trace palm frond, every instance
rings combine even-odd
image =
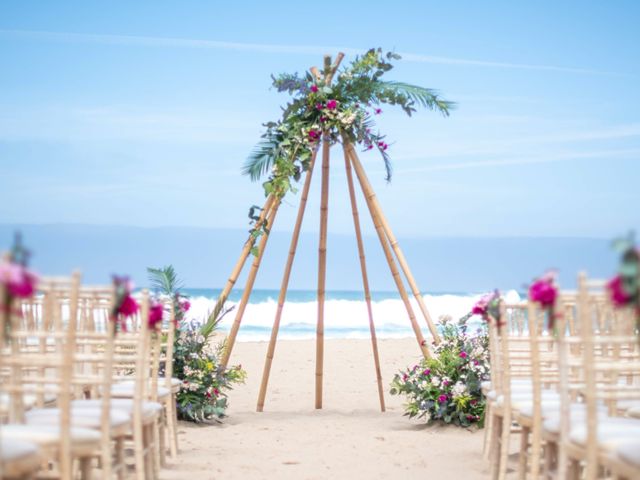
[[[377,81],[378,89],[391,91],[397,94],[406,96],[409,99],[419,105],[434,111],[438,111],[445,116],[449,116],[451,110],[455,108],[455,102],[448,101],[441,98],[436,90],[396,81]]]
[[[156,268],[148,267],[147,270],[151,288],[154,290],[170,296],[174,295],[176,291],[180,290],[183,286],[182,282],[178,277],[172,264],[161,268]]]
[[[252,181],[256,181],[260,179],[262,175],[267,173],[271,168],[276,158],[276,154],[280,143],[274,138],[270,138],[261,141],[256,145],[243,166],[242,171],[243,175],[249,175]]]
[[[227,308],[225,306],[226,298],[222,297],[218,299],[213,311],[209,315],[207,322],[201,327],[200,332],[206,340],[213,333],[220,323],[225,316],[235,308],[234,306]]]

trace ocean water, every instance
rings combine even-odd
[[[370,338],[367,308],[363,292],[353,291],[327,291],[325,302],[325,338]],[[315,339],[317,314],[316,290],[289,290],[283,311],[278,339]],[[245,311],[238,336],[238,341],[265,341],[269,339],[277,307],[278,290],[254,289]],[[379,292],[372,292],[372,307],[377,336],[381,338],[406,338],[414,335],[404,304],[397,292]],[[448,293],[423,294],[424,301],[434,321],[444,315],[450,315],[455,321],[469,312],[482,293],[452,292]],[[209,289],[184,289],[183,293],[190,297],[191,306],[186,319],[200,324],[213,309],[221,290]],[[428,328],[415,299],[411,297],[412,306],[424,335],[429,338]],[[220,331],[228,331],[236,315],[235,308],[220,323]],[[237,305],[242,293],[239,289],[230,295],[227,306]],[[508,302],[518,302],[522,295],[515,291],[508,291],[506,297]],[[472,318],[470,327],[480,326],[480,318]]]

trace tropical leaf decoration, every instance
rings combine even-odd
[[[174,267],[171,265],[159,268],[148,267],[147,270],[151,288],[160,293],[168,296],[172,296],[184,287],[183,282],[179,279]]]
[[[393,68],[392,61],[401,59],[400,55],[392,52],[385,53],[380,48],[367,51],[364,55],[356,57],[351,64],[337,72],[334,83],[330,85],[308,73],[303,76],[288,73],[272,76],[273,86],[280,92],[286,92],[293,97],[283,109],[282,118],[277,121],[264,124],[266,131],[244,164],[242,171],[255,182],[269,174],[263,185],[266,195],[273,194],[280,198],[290,191],[296,192],[295,184],[308,168],[311,157],[322,139],[335,144],[345,138],[367,150],[377,149],[383,160],[386,172],[386,180],[391,181],[392,167],[385,136],[376,131],[374,117],[382,113],[382,105],[398,106],[410,117],[419,107],[438,112],[445,116],[449,115],[455,104],[442,98],[436,90],[397,81],[385,81],[380,78]]]

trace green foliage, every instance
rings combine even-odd
[[[467,322],[470,317],[466,316],[455,324],[445,318],[440,324],[442,342],[436,347],[433,358],[424,360],[418,364],[395,375],[391,385],[391,395],[406,395],[405,415],[411,418],[416,418],[429,423],[439,421],[466,427],[474,424],[483,425],[484,418],[485,400],[481,391],[481,382],[488,378],[488,339],[486,328],[479,329],[474,335],[467,335]]]
[[[345,139],[362,146],[365,150],[378,149],[385,165],[387,182],[391,180],[392,168],[385,136],[375,131],[374,116],[383,112],[377,106],[385,104],[399,107],[410,116],[420,107],[439,112],[448,116],[455,103],[442,99],[435,90],[396,81],[385,81],[380,78],[393,68],[392,61],[401,59],[400,55],[392,52],[384,54],[380,48],[367,51],[364,55],[356,57],[351,64],[336,72],[334,84],[328,84],[324,79],[318,80],[308,72],[304,75],[286,73],[272,77],[274,87],[280,92],[286,92],[293,97],[282,110],[282,119],[264,124],[266,131],[244,165],[243,172],[255,182],[268,174],[268,178],[263,184],[265,194],[281,198],[289,192],[295,193],[295,184],[309,167],[311,158],[322,140],[332,144]]]

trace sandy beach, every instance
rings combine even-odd
[[[428,427],[402,416],[402,398],[388,395],[388,385],[396,370],[415,363],[420,354],[414,339],[379,339],[379,345],[387,411],[380,413],[370,340],[326,340],[325,347],[324,405],[322,410],[314,410],[314,382],[315,344],[314,340],[280,341],[277,346],[264,413],[255,411],[267,342],[236,343],[231,363],[241,363],[248,373],[247,383],[230,392],[229,416],[222,425],[196,425],[181,421],[179,430],[181,452],[178,459],[161,472],[161,479],[314,479],[395,478],[411,479],[463,477],[468,480],[488,478],[488,465],[481,458],[483,432],[437,425]]]

